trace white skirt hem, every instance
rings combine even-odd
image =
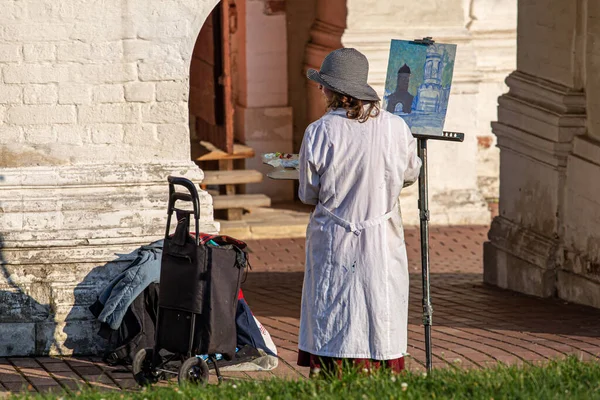
[[[306,347],[300,345],[297,347],[301,350],[311,354],[324,357],[339,358],[345,358],[366,359],[382,361],[387,360],[392,360],[403,357],[409,353],[402,352],[390,355],[375,354],[355,353],[338,353],[326,352],[311,350]]]

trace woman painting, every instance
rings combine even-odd
[[[316,205],[307,229],[306,250],[306,266],[302,297],[298,365],[311,367],[311,374],[340,365],[343,360],[360,364],[363,368],[378,367],[382,362],[398,373],[404,368],[404,357],[407,347],[407,326],[409,279],[403,229],[398,200],[403,187],[417,180],[421,165],[416,150],[416,142],[407,125],[401,118],[379,109],[379,95],[367,84],[368,64],[366,57],[355,49],[345,48],[331,52],[324,60],[320,71],[308,70],[308,77],[319,84],[327,100],[328,112],[306,129],[300,153],[299,197],[304,203]]]

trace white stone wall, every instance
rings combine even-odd
[[[344,46],[356,48],[366,54],[370,62],[369,81],[382,96],[385,83],[391,39],[412,39],[431,36],[438,42],[458,44],[453,83],[445,129],[465,132],[465,143],[458,144],[437,142],[430,143],[430,204],[433,224],[489,224],[490,215],[485,202],[498,198],[499,154],[490,124],[496,117],[497,98],[505,91],[504,78],[516,67],[516,0],[454,0],[441,2],[432,0],[419,1],[418,7],[406,2],[348,0],[347,28],[342,39]],[[405,191],[403,203],[406,223],[418,224],[418,213],[416,207],[416,186]]]
[[[191,161],[187,107],[190,57],[200,28],[217,0],[0,0],[0,356],[46,354],[95,353],[105,345],[96,334],[98,326],[88,309],[102,287],[126,265],[116,262],[116,253],[127,253],[164,235],[168,189],[166,177],[170,175],[185,176],[199,184],[203,178],[202,171]],[[212,200],[206,192],[200,191],[202,232],[216,232],[219,228],[213,219]]]
[[[109,0],[100,2],[89,0],[0,0],[0,108],[0,165],[14,167],[32,165],[59,165],[77,163],[140,162],[189,158],[189,137],[187,123],[188,70],[191,52],[200,27],[216,0],[175,0],[161,1]]]

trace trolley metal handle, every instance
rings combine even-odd
[[[178,211],[192,214],[192,211],[179,209],[175,207],[176,200],[191,202],[193,206],[193,212],[195,220],[195,233],[196,245],[199,245],[199,227],[200,211],[199,194],[193,182],[186,178],[180,177],[168,176],[169,190],[168,213],[167,225],[166,227],[165,238],[168,238],[169,234],[171,219],[173,211]],[[183,186],[189,193],[176,192],[175,185]]]

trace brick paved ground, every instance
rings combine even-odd
[[[497,362],[516,363],[541,361],[574,353],[585,360],[600,355],[600,310],[569,304],[556,300],[538,299],[482,285],[482,245],[487,231],[486,227],[456,227],[451,228],[434,228],[431,233],[432,272],[431,276],[434,311],[433,339],[435,368],[457,365],[475,367]],[[229,377],[254,378],[277,376],[297,378],[307,375],[307,369],[295,366],[300,298],[303,273],[304,239],[279,239],[248,242],[253,250],[252,269],[243,287],[248,302],[254,312],[268,329],[278,347],[281,358],[279,367],[273,372],[227,374]],[[117,390],[135,387],[131,374],[122,368],[109,368],[93,357],[64,359],[44,358],[22,358],[0,359],[0,390],[8,391],[15,390],[47,391],[84,384]],[[425,357],[421,321],[421,296],[419,243],[418,230],[407,230],[406,235],[411,276],[411,293],[409,327],[409,368],[422,371]]]

